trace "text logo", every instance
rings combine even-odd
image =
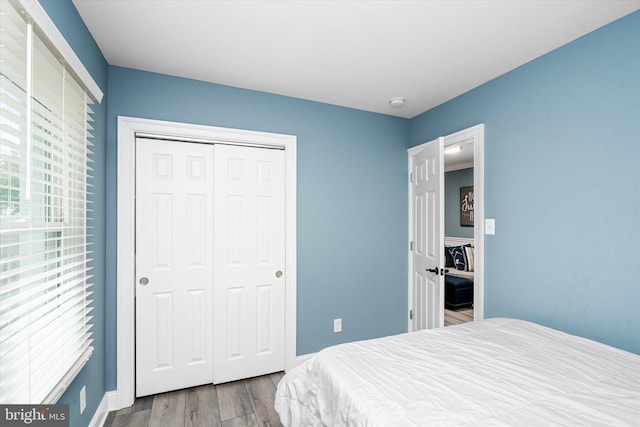
[[[0,405],[0,423],[3,427],[24,426],[47,427],[69,427],[69,404],[57,404],[55,405]]]

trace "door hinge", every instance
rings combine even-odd
[[[414,242],[412,241],[410,241],[410,251],[413,251],[414,249]]]
[[[412,308],[409,312],[409,319],[412,320],[413,318],[413,312]]]
[[[410,183],[413,183],[413,174],[411,171],[410,176]]]

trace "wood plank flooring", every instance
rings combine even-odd
[[[111,412],[108,416],[103,427],[271,427],[282,426],[274,409],[275,388],[285,373],[281,372],[269,375],[217,385],[206,385],[135,399],[134,406]],[[445,327],[468,322],[473,320],[473,308],[454,310],[445,309]]]
[[[465,323],[473,320],[473,308],[466,308],[468,309],[453,310],[445,309],[445,320],[444,318],[445,327],[447,326]]]
[[[280,372],[269,375],[218,385],[205,385],[136,399],[133,406],[109,413],[103,427],[269,427],[282,426],[274,409],[274,402],[276,386],[285,373]]]

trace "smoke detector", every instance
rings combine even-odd
[[[399,97],[394,97],[389,100],[389,105],[394,108],[399,108],[404,106],[406,102],[405,98]]]

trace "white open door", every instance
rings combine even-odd
[[[214,383],[226,382],[283,370],[285,361],[284,349],[285,329],[285,224],[285,154],[282,150],[223,145],[215,145],[215,177],[216,181],[215,212],[214,333]]]
[[[411,298],[410,303],[411,315],[410,330],[416,330],[443,327],[444,323],[444,235],[444,164],[443,155],[444,138],[440,138],[409,150],[410,188],[410,266]]]
[[[143,396],[212,382],[213,317],[212,312],[213,266],[212,220],[213,210],[213,150],[211,146],[159,140],[138,139],[136,143],[136,333],[136,396]]]

